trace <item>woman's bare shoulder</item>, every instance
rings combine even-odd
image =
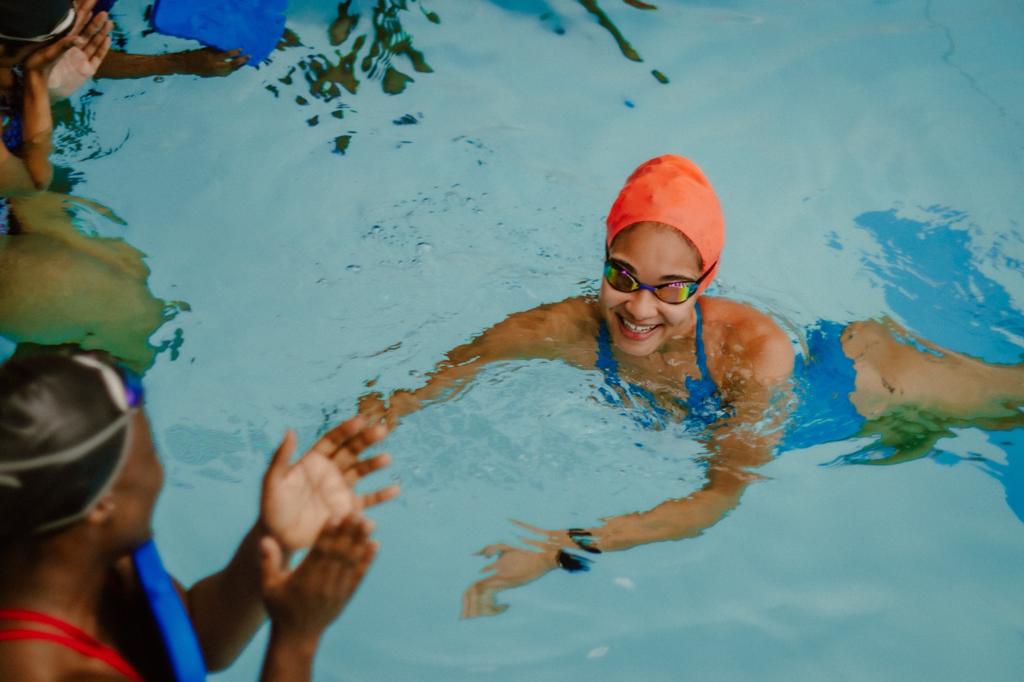
[[[724,354],[751,370],[760,383],[776,383],[788,377],[792,369],[795,355],[793,346],[788,336],[771,316],[747,304],[722,298],[704,297],[700,302],[707,329],[705,334],[711,337]]]

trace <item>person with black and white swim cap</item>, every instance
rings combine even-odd
[[[271,629],[263,680],[309,680],[313,655],[322,632],[344,608],[374,558],[377,546],[361,510],[396,496],[393,485],[361,496],[352,491],[357,480],[388,465],[386,454],[359,460],[360,452],[385,436],[386,429],[357,416],[330,431],[294,464],[295,435],[289,432],[274,456],[264,479],[259,518],[225,568],[185,590],[165,573],[152,541],[152,516],[164,479],[144,408],[142,384],[132,373],[91,355],[44,355],[13,358],[0,366],[0,586],[0,680],[151,679],[201,680],[209,670],[224,669],[236,658],[269,614]],[[288,562],[293,553],[310,550],[294,570]]]

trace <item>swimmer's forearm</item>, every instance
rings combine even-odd
[[[95,74],[95,78],[122,79],[191,73],[187,60],[183,55],[188,53],[176,53],[153,55],[134,54],[111,50],[106,56]]]
[[[458,346],[447,353],[446,357],[428,377],[426,384],[413,391],[398,391],[393,394],[389,411],[393,415],[399,417],[421,408],[425,403],[447,400],[458,394],[489,364],[496,362],[531,359],[559,359],[573,364],[577,363],[576,355],[568,350],[578,347],[581,341],[590,342],[596,337],[596,322],[588,326],[590,304],[580,297],[565,300],[512,314],[467,343]],[[588,346],[582,353],[586,363],[592,362],[593,351]]]
[[[40,70],[28,70],[25,74],[25,88],[22,120],[23,132],[22,158],[32,185],[27,189],[44,190],[48,188],[52,179],[53,171],[49,158],[52,148],[53,123],[48,90],[48,75]]]
[[[698,537],[706,530],[719,522],[732,510],[738,506],[742,495],[752,478],[729,475],[713,477],[703,489],[685,498],[666,501],[647,511],[606,519],[602,526],[587,530],[594,539],[593,546],[602,551],[620,551],[644,544]]]
[[[312,679],[312,665],[319,641],[304,638],[295,638],[276,627],[272,626],[260,678],[260,682],[301,682]]]
[[[257,525],[246,535],[235,554],[223,570],[204,579],[192,586],[187,595],[188,609],[207,663],[211,670],[219,670],[227,667],[236,659],[266,618],[261,592],[261,585],[259,543],[262,532]]]

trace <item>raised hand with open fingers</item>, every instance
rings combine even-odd
[[[331,430],[297,461],[291,462],[296,440],[294,432],[289,431],[276,452],[264,477],[261,504],[261,522],[266,532],[274,538],[287,553],[307,548],[315,541],[324,526],[335,526],[350,513],[394,498],[398,493],[398,486],[390,486],[362,495],[354,494],[354,486],[359,479],[388,465],[390,458],[381,454],[363,461],[357,458],[362,451],[385,436],[386,430],[369,426],[366,420],[356,417]]]
[[[358,414],[327,432],[310,450],[330,459],[343,475],[347,484],[353,488],[359,480],[372,473],[388,466],[391,461],[390,455],[382,453],[366,459],[359,458],[363,451],[386,437],[389,431],[385,425],[373,421]],[[392,485],[355,497],[358,508],[367,508],[392,499],[399,494],[399,486]]]
[[[21,63],[26,72],[39,71],[48,76],[50,72],[66,51],[73,47],[80,38],[84,36],[87,41],[93,37],[95,29],[93,24],[102,27],[107,20],[107,14],[102,12],[93,17],[91,13],[97,0],[75,0],[76,17],[74,25],[64,36],[33,51]],[[94,31],[87,33],[83,36],[83,31]]]
[[[87,81],[94,77],[111,46],[110,30],[114,27],[106,12],[100,12],[93,17],[74,40],[72,44],[61,56],[51,69],[48,82],[51,98],[55,100],[69,97]]]

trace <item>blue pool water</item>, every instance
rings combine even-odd
[[[352,413],[360,394],[416,386],[444,353],[512,312],[595,290],[602,254],[602,218],[627,173],[643,159],[666,152],[684,153],[702,165],[722,198],[730,234],[715,291],[773,313],[799,343],[801,329],[821,319],[843,322],[889,315],[925,338],[993,362],[1021,362],[1024,345],[1024,5],[1007,1],[900,0],[845,3],[663,0],[653,12],[606,0],[601,5],[644,62],[626,60],[609,34],[578,3],[540,0],[438,0],[396,15],[433,71],[415,71],[409,55],[394,55],[391,66],[414,78],[400,95],[383,92],[384,64],[353,93],[311,96],[299,62],[322,53],[336,62],[369,27],[369,6],[347,42],[335,49],[327,37],[337,2],[293,0],[288,24],[304,45],[275,53],[272,63],[217,80],[183,78],[99,83],[79,108],[91,129],[62,159],[82,175],[73,192],[112,209],[125,224],[82,213],[81,229],[123,238],[148,254],[152,293],[190,306],[158,330],[151,343],[167,347],[147,375],[150,414],[169,480],[157,512],[157,534],[169,569],[188,582],[222,565],[255,515],[262,469],[286,427],[296,427],[307,444],[324,425]],[[499,617],[460,621],[461,595],[488,562],[474,551],[524,534],[509,518],[552,529],[594,525],[600,518],[646,509],[701,488],[703,447],[680,429],[651,430],[599,400],[603,377],[553,361],[493,365],[461,396],[409,416],[387,442],[404,496],[374,513],[383,551],[353,603],[325,638],[315,668],[317,680],[1018,679],[1024,664],[1024,432],[955,428],[926,458],[886,467],[847,464],[867,439],[851,439],[791,452],[766,465],[737,508],[701,537],[600,555],[586,573],[557,572],[500,596],[511,608]],[[120,0],[117,14],[130,50],[155,51],[185,43],[143,33],[143,0]],[[265,631],[236,666],[216,679],[254,680]]]

